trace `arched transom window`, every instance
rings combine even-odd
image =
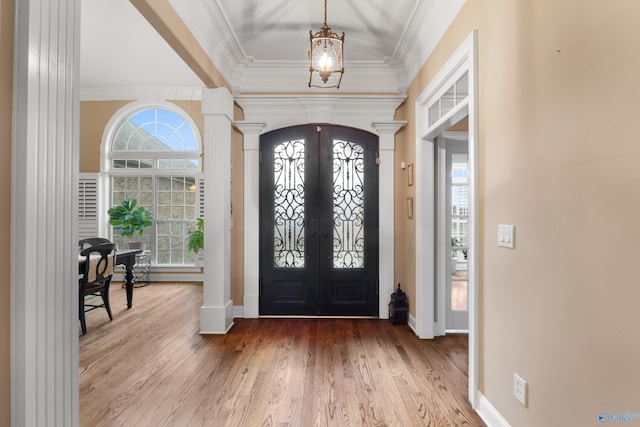
[[[136,198],[139,206],[147,207],[153,213],[154,225],[146,229],[142,238],[151,252],[152,264],[172,266],[195,265],[196,256],[187,250],[186,239],[198,216],[197,195],[198,182],[197,178],[201,168],[200,134],[193,120],[185,113],[176,107],[146,107],[139,108],[127,115],[118,123],[110,143],[109,157],[107,166],[111,181],[111,206],[119,205],[124,199]],[[115,234],[111,237],[123,248],[129,243],[121,235]]]

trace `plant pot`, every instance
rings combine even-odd
[[[144,250],[145,248],[145,242],[139,241],[135,241],[133,242],[129,242],[128,245],[129,249],[139,249]]]

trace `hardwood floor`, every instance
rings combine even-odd
[[[104,309],[87,313],[87,334],[80,338],[80,418],[82,426],[435,426],[481,426],[485,425],[467,402],[467,335],[454,335],[431,340],[419,340],[408,326],[395,326],[385,320],[327,319],[237,319],[229,334],[216,336],[199,334],[199,312],[202,301],[202,286],[190,284],[156,284],[134,290],[133,309],[127,311],[124,290],[112,285],[111,300],[114,320],[110,323]]]

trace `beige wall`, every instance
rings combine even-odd
[[[5,206],[5,209],[0,210],[0,223],[7,225],[11,223],[11,145],[12,111],[13,23],[13,0],[0,0],[0,143],[2,155],[0,159],[0,205]],[[11,296],[10,287],[11,283],[10,238],[5,233],[5,238],[1,240],[0,247],[0,426],[10,426],[10,412],[11,392],[10,383],[11,373],[10,368],[11,322]]]
[[[130,101],[82,101],[80,111],[80,173],[96,173],[100,172],[101,148],[101,142],[105,128],[108,122],[116,112]]]
[[[407,164],[415,162],[415,150],[412,137],[415,133],[413,119],[405,119],[411,115],[411,106],[404,102],[396,112],[396,120],[407,120],[407,125],[396,134],[396,145],[394,167],[394,187],[396,203],[394,211],[395,221],[394,231],[395,235],[394,255],[395,259],[394,276],[394,285],[400,283],[408,298],[410,313],[415,316],[415,230],[415,219],[408,218],[407,207],[407,197],[415,198],[415,186],[408,186],[407,169],[400,169],[400,163],[404,162]]]
[[[640,146],[640,118],[638,75],[640,67],[640,2],[629,0],[611,2],[576,0],[552,1],[528,0],[468,0],[414,83],[397,118],[413,120],[415,98],[473,28],[478,28],[479,54],[479,86],[480,308],[480,390],[513,426],[539,426],[598,425],[598,412],[640,412],[639,371],[640,342],[637,338],[639,290],[635,279],[634,256],[638,253],[640,202],[638,195]],[[496,247],[497,224],[515,224],[515,251]],[[528,408],[521,406],[511,395],[514,371],[529,383]],[[411,162],[414,131],[411,125],[398,138],[398,155]],[[416,264],[398,257],[397,273],[412,280]],[[398,220],[397,230],[410,234],[412,227]],[[397,235],[396,247],[411,236]]]
[[[235,305],[243,305],[243,262],[242,258],[243,250],[243,199],[242,195],[243,181],[243,166],[242,135],[234,130],[232,134],[233,189],[232,194],[233,211],[231,237],[232,262],[231,273],[231,296]],[[119,109],[132,101],[81,101],[81,119],[80,172],[100,172],[100,146],[105,128],[108,122]],[[171,101],[187,112],[199,128],[202,138],[204,129],[204,118],[201,112],[201,101]],[[237,107],[234,113],[237,119],[242,117],[242,111]]]

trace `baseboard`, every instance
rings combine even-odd
[[[507,421],[497,410],[491,403],[482,393],[478,392],[477,395],[477,404],[476,411],[485,423],[490,427],[511,427]]]
[[[415,334],[418,335],[417,332],[416,320],[414,316],[409,313],[408,318],[408,324]]]
[[[223,305],[209,306],[203,305],[200,309],[200,334],[225,334],[230,330],[233,325],[233,308],[232,301],[230,300]]]
[[[199,273],[153,273],[153,271],[150,275],[150,281],[153,282],[203,282],[203,274]],[[121,272],[114,272],[113,281],[124,281],[124,274]]]
[[[233,308],[233,317],[236,318],[244,318],[244,306],[238,306],[234,305]]]

